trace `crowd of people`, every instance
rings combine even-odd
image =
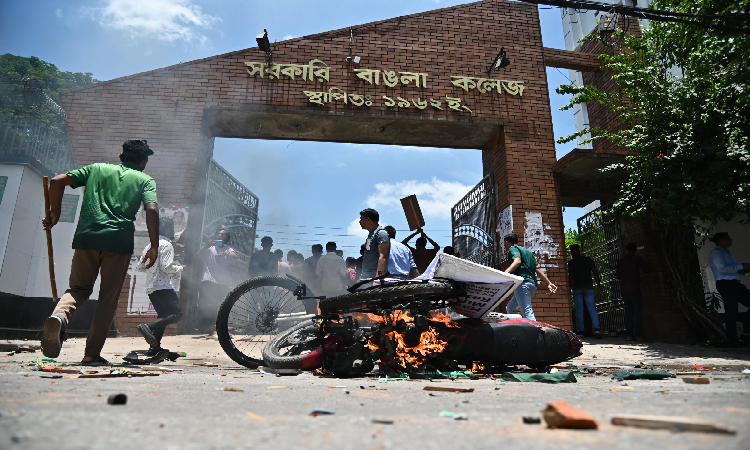
[[[290,275],[304,282],[316,295],[329,297],[342,294],[361,279],[367,279],[386,274],[390,277],[407,279],[415,277],[422,273],[440,250],[439,245],[425,234],[421,228],[417,230],[401,242],[396,240],[396,229],[391,225],[381,226],[379,212],[369,208],[360,212],[360,226],[369,233],[365,243],[361,245],[358,258],[350,257],[345,258],[335,242],[326,243],[325,252],[322,244],[311,245],[311,256],[307,258],[295,250],[288,250],[286,254],[280,249],[273,250],[273,239],[269,236],[264,236],[261,240],[261,249],[256,251],[252,256],[249,268],[249,277],[276,276],[285,276]],[[452,247],[448,246],[443,251],[449,254],[454,254]],[[409,241],[418,235],[414,247],[409,246]],[[433,247],[427,248],[428,241]]]

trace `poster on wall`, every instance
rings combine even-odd
[[[551,236],[545,233],[552,228],[547,224],[542,222],[542,214],[533,212],[525,212],[524,246],[533,252],[541,268],[553,267],[560,267],[554,260],[558,257],[559,244],[554,242]]]
[[[135,222],[134,253],[132,257],[128,271],[130,277],[129,296],[127,306],[127,315],[157,315],[148,297],[146,290],[146,273],[137,271],[136,268],[144,248],[150,244],[145,217],[145,211],[142,206],[137,213]],[[173,218],[175,229],[175,236],[172,242],[175,253],[175,261],[184,264],[185,245],[180,239],[185,231],[189,213],[189,205],[167,204],[165,205],[158,205],[160,218],[164,217]],[[181,281],[181,275],[171,275],[170,282],[174,290],[179,294]]]
[[[503,238],[507,235],[513,232],[513,226],[512,205],[509,205],[499,214],[497,226],[498,241],[501,243],[500,249],[500,256],[499,261],[503,262],[507,259],[507,255],[502,246]]]

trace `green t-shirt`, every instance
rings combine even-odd
[[[149,176],[138,170],[136,165],[129,163],[118,165],[96,163],[67,173],[73,180],[74,188],[85,186],[85,191],[78,223],[72,245],[72,249],[93,250],[123,254],[133,254],[134,244],[135,219],[141,203],[157,202],[155,181]]]
[[[531,251],[523,247],[514,244],[508,251],[508,259],[511,264],[516,257],[521,258],[521,264],[512,274],[523,277],[525,281],[531,282],[535,284],[537,283],[536,279],[535,270],[538,264],[534,255]]]

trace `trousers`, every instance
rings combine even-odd
[[[591,318],[594,330],[600,329],[600,325],[596,308],[595,297],[595,293],[594,289],[576,289],[572,291],[576,312],[576,328],[578,333],[583,333],[584,327],[584,309],[587,309]]]
[[[54,310],[53,315],[63,315],[67,324],[72,314],[86,302],[92,294],[94,285],[99,274],[101,275],[101,280],[99,296],[85,348],[85,356],[99,357],[105,341],[115,315],[121,290],[130,262],[131,255],[91,250],[75,250],[72,261],[71,272],[69,280],[69,288],[60,299]]]
[[[512,298],[508,303],[506,307],[506,312],[509,314],[518,314],[519,307],[523,317],[530,320],[536,320],[533,310],[531,300],[537,290],[537,284],[528,281],[524,281],[517,288]]]
[[[178,322],[182,317],[182,312],[179,303],[178,297],[174,290],[170,289],[161,289],[148,294],[150,300],[154,307],[158,316],[156,320],[148,324],[158,342],[161,342],[162,337],[165,330],[168,325]]]
[[[736,326],[738,315],[738,303],[750,308],[750,290],[738,280],[717,280],[716,286],[722,298],[725,312],[725,326],[728,342],[737,344],[738,340]],[[748,318],[744,323],[744,333],[750,333],[750,313],[748,313]]]
[[[642,296],[640,291],[636,291],[634,292],[622,294],[625,308],[625,322],[626,332],[628,336],[643,336],[642,315]]]

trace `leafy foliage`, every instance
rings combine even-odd
[[[5,81],[19,81],[25,78],[34,78],[39,81],[41,87],[55,102],[59,102],[59,93],[65,90],[100,82],[92,77],[92,73],[70,72],[60,71],[54,64],[46,62],[36,57],[24,57],[5,53],[7,54],[0,55],[0,76]]]
[[[611,71],[620,92],[602,91],[593,86],[576,87],[569,85],[558,87],[558,93],[575,95],[568,108],[576,103],[596,101],[616,112],[627,126],[618,133],[600,129],[590,130],[594,139],[610,139],[634,153],[625,163],[612,166],[604,170],[625,169],[627,177],[614,207],[629,215],[638,217],[653,216],[663,223],[692,226],[696,219],[710,224],[750,212],[750,64],[750,34],[717,31],[692,25],[652,21],[640,40],[629,35],[619,54],[601,56],[606,69]],[[655,0],[650,8],[680,12],[750,17],[750,2],[731,0]],[[572,140],[578,136],[574,135],[561,140]]]
[[[576,244],[581,245],[580,238],[578,231],[572,228],[568,228],[565,232],[565,245],[567,249],[571,245]],[[567,253],[567,260],[570,261],[571,255],[569,251],[565,253]]]

